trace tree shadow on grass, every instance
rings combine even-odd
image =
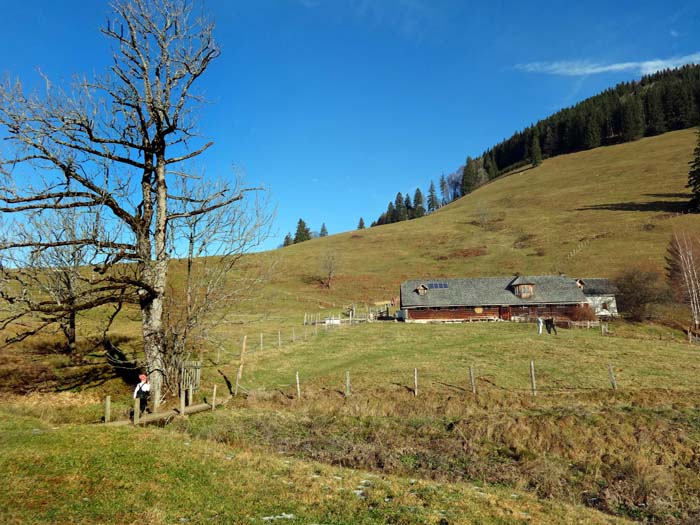
[[[640,202],[624,202],[601,204],[578,208],[577,211],[591,211],[595,210],[618,211],[643,212],[683,213],[689,211],[689,203],[686,201],[679,201],[657,200],[658,201]]]

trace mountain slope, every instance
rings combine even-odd
[[[638,266],[662,271],[669,236],[674,229],[697,227],[697,216],[680,214],[689,198],[685,185],[695,137],[695,130],[683,130],[633,142],[556,157],[535,168],[528,168],[497,180],[424,218],[330,236],[259,255],[262,259],[279,258],[279,265],[270,290],[333,302],[387,299],[398,294],[398,285],[402,280],[424,276],[475,276],[564,272],[569,275],[613,277],[626,268]],[[319,285],[323,272],[323,261],[330,253],[335,257],[338,276],[331,290],[323,290]]]

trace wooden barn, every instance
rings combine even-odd
[[[556,320],[574,320],[580,318],[582,309],[589,309],[589,303],[577,281],[563,275],[546,275],[542,276],[528,276],[473,278],[429,279],[410,280],[403,283],[400,289],[400,305],[399,318],[409,322],[509,320],[522,321],[550,317]]]

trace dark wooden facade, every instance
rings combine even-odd
[[[547,318],[551,317],[557,321],[564,320],[575,320],[580,318],[580,308],[587,308],[588,304],[578,305],[570,304],[566,305],[505,306],[463,307],[422,307],[406,309],[406,321],[479,321],[502,320],[520,320],[524,321],[536,319],[538,317]]]

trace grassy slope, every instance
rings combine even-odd
[[[422,219],[340,234],[271,252],[262,257],[281,257],[281,270],[274,279],[274,291],[317,298],[326,296],[332,302],[386,299],[398,293],[397,285],[403,280],[420,276],[483,276],[515,273],[537,274],[559,271],[567,274],[612,277],[632,263],[662,270],[664,254],[672,229],[697,225],[697,217],[678,217],[674,215],[689,198],[685,185],[695,136],[692,129],[611,147],[601,148],[546,160],[542,165],[497,180]],[[323,254],[334,252],[339,260],[340,279],[333,292],[319,293],[313,278],[319,275]],[[485,246],[487,254],[479,256],[459,255],[461,251]],[[586,243],[573,258],[568,256],[582,242]]]
[[[0,411],[0,471],[7,482],[0,493],[0,520],[6,524],[18,523],[226,523],[247,524],[279,521],[284,523],[371,524],[380,523],[413,524],[448,523],[514,524],[532,521],[538,523],[620,523],[624,521],[582,508],[551,502],[539,502],[534,497],[496,488],[479,488],[472,485],[413,481],[272,456],[198,439],[183,439],[181,434],[157,429],[111,429],[83,426],[52,427],[35,419],[9,416]]]

